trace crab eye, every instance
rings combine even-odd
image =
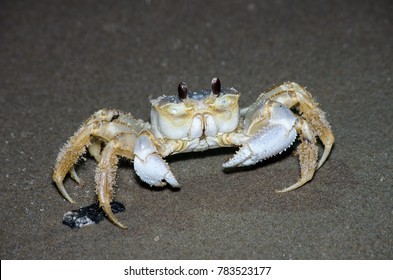
[[[186,99],[188,94],[188,90],[187,86],[185,82],[181,82],[180,84],[179,82],[178,89],[178,96],[181,100]]]
[[[220,94],[221,90],[221,83],[219,79],[215,77],[215,78],[212,79],[211,85],[212,91],[215,96],[218,96]]]

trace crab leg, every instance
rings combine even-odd
[[[311,95],[307,90],[296,83],[292,82],[288,82],[273,89],[264,96],[266,98],[270,98],[284,104],[289,108],[294,107],[298,108],[302,116],[308,123],[322,142],[324,146],[324,151],[319,161],[317,168],[321,167],[328,157],[330,153],[335,140],[329,123],[326,118],[325,113],[318,107],[318,103],[314,101]]]
[[[157,150],[149,136],[149,132],[142,132],[138,137],[133,133],[126,133],[120,134],[113,139],[106,145],[101,154],[101,159],[97,167],[95,180],[96,182],[96,190],[100,206],[106,214],[109,220],[121,228],[126,229],[127,227],[120,222],[114,215],[111,209],[110,203],[112,199],[113,192],[113,188],[115,181],[118,159],[118,155],[124,157],[134,160],[134,167],[136,172],[141,179],[151,185],[162,186],[167,184],[161,180],[165,180],[173,186],[179,185],[169,168],[166,162],[158,155]]]
[[[318,148],[316,142],[315,134],[309,126],[307,122],[303,120],[299,120],[297,128],[300,132],[300,140],[301,142],[297,148],[297,153],[299,157],[300,166],[301,172],[301,176],[299,180],[294,184],[282,190],[278,190],[275,192],[287,192],[293,190],[302,186],[313,178],[315,172],[317,168]]]
[[[326,160],[329,155],[333,145],[335,139],[331,129],[330,125],[327,120],[324,112],[319,108],[317,103],[313,100],[311,94],[304,89],[296,83],[290,83],[297,93],[297,97],[299,101],[299,109],[302,113],[304,118],[309,124],[319,138],[322,142],[324,146],[324,151],[320,159],[318,164],[317,169],[321,167]]]
[[[73,166],[72,167],[69,172],[72,179],[76,181],[80,186],[84,185],[84,181],[78,176],[75,169],[75,165]]]
[[[90,147],[89,152],[90,150],[97,161],[100,157],[100,147],[98,147],[97,140],[92,139],[92,137],[97,137],[109,141],[119,133],[128,132],[135,132],[135,135],[144,125],[134,119],[129,115],[124,114],[116,110],[104,110],[106,109],[95,112],[67,142],[61,150],[57,158],[53,175],[53,179],[56,185],[65,198],[72,203],[75,201],[72,199],[64,188],[63,181],[68,172],[75,181],[80,184],[82,181],[76,174],[74,167],[80,156],[86,151],[86,147]]]
[[[113,191],[113,187],[115,184],[116,171],[117,171],[118,156],[122,156],[133,160],[134,156],[132,152],[136,138],[135,134],[124,133],[119,135],[108,143],[103,150],[101,155],[101,159],[97,167],[95,180],[96,182],[96,190],[100,207],[102,207],[108,218],[108,219],[121,228],[126,229],[127,227],[122,224],[114,215],[111,209],[110,203],[112,199]]]
[[[96,126],[95,124],[89,124],[89,125],[81,127],[69,140],[66,144],[61,150],[57,158],[57,159],[53,175],[53,179],[55,183],[59,190],[66,199],[72,203],[74,203],[74,201],[69,195],[64,187],[63,182],[64,178],[70,170],[73,178],[79,178],[76,174],[75,170],[71,170],[76,162],[81,155],[85,152],[86,148],[90,141],[90,137],[93,131]],[[75,180],[78,181],[78,179]]]

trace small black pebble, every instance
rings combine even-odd
[[[105,218],[105,214],[103,210],[99,206],[98,202],[90,205],[76,210],[69,211],[63,215],[63,223],[71,228],[80,228],[92,224],[97,224]],[[125,208],[123,204],[119,202],[114,201],[110,203],[112,211],[114,214],[125,211]]]

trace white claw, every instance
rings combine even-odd
[[[267,126],[263,128],[256,134],[249,139],[239,150],[233,158],[223,164],[223,167],[245,166],[252,165],[278,154],[284,151],[293,144],[297,135],[295,127],[296,118],[290,110],[284,106],[273,104],[273,108],[270,120]]]
[[[135,145],[134,150],[135,155],[134,162],[134,168],[137,174],[141,179],[143,181],[152,186],[164,186],[168,183],[176,188],[179,184],[170,170],[168,164],[158,155],[155,147],[148,136],[144,135],[140,135]],[[166,182],[162,181],[165,180]]]
[[[240,149],[235,156],[223,165],[223,167],[244,166],[252,165],[260,161],[264,160],[282,152],[292,145],[296,138],[296,131],[293,127],[289,132],[285,127],[281,125],[276,125],[271,127],[267,127],[261,130],[258,134],[254,136],[244,145]]]
[[[266,131],[262,131],[260,137],[252,138],[249,145],[252,150],[254,154],[252,157],[244,161],[240,166],[246,166],[251,165],[281,153],[291,146],[295,140],[297,134],[295,128],[292,129],[288,132],[282,125],[278,125],[270,128],[266,128]]]
[[[223,164],[223,167],[226,168],[231,167],[238,166],[244,161],[252,156],[252,152],[248,146],[247,144],[246,144],[242,146],[232,158]]]
[[[152,186],[165,186],[167,181],[170,185],[175,187],[179,186],[179,185],[173,174],[169,169],[168,165],[159,155],[155,154],[150,154],[143,162],[139,157],[135,157],[134,162],[134,168],[137,174],[141,179],[143,181]],[[165,180],[165,182],[161,180]]]

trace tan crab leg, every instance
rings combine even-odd
[[[317,169],[321,167],[326,160],[329,155],[335,140],[329,123],[326,118],[325,113],[319,108],[317,103],[312,99],[311,94],[306,91],[301,87],[295,83],[291,83],[300,94],[298,95],[299,103],[299,109],[303,116],[307,121],[322,142],[324,146],[324,150],[323,154],[318,163]]]
[[[88,150],[90,155],[93,156],[97,163],[98,162],[99,162],[101,158],[101,142],[97,139],[92,138],[89,145],[87,147]],[[80,186],[84,185],[84,181],[78,176],[75,169],[75,164],[70,170],[69,172],[72,179],[76,181]]]
[[[291,191],[300,187],[312,179],[317,168],[318,150],[317,146],[314,132],[311,130],[306,121],[299,119],[297,130],[300,130],[300,138],[301,142],[297,148],[297,152],[299,157],[301,173],[300,179],[294,184],[282,190],[278,190],[275,192],[286,192]]]
[[[74,203],[74,201],[69,195],[65,189],[63,183],[64,178],[70,170],[73,178],[78,182],[78,177],[75,170],[71,170],[75,163],[76,163],[78,159],[85,151],[87,146],[89,145],[91,136],[95,128],[97,128],[99,123],[105,121],[109,121],[115,116],[119,114],[116,110],[104,110],[106,109],[98,111],[92,115],[66,143],[58,155],[55,166],[53,175],[53,179],[55,183],[59,190],[66,199],[72,203]]]
[[[120,223],[113,213],[110,204],[112,196],[113,190],[113,186],[115,183],[115,178],[117,167],[118,160],[117,156],[115,152],[115,143],[110,141],[105,147],[102,153],[101,161],[100,161],[96,171],[96,176],[95,178],[98,198],[100,207],[102,207],[104,211],[112,222],[121,228],[127,229],[127,227]]]
[[[84,185],[84,181],[78,176],[75,169],[75,165],[73,166],[72,167],[69,172],[70,172],[70,174],[71,178],[77,182],[80,186]]]
[[[292,82],[287,82],[280,86],[276,87],[266,94],[266,96],[283,104],[290,108],[294,106],[298,108],[303,117],[308,123],[322,142],[324,146],[324,151],[319,161],[317,168],[321,167],[328,157],[330,153],[335,140],[329,123],[326,118],[325,113],[318,107],[318,103],[314,101],[311,94],[307,90],[296,83]]]
[[[79,183],[81,182],[73,167],[78,160],[80,156],[84,153],[91,143],[92,136],[96,136],[104,139],[108,141],[118,134],[124,132],[133,132],[134,130],[133,124],[139,129],[144,125],[136,120],[132,123],[132,115],[126,115],[116,110],[108,110],[104,109],[99,111],[98,111],[89,118],[80,128],[67,142],[61,150],[57,158],[53,175],[53,179],[59,190],[66,199],[72,203],[75,201],[72,199],[64,188],[63,181],[68,172],[70,172],[72,178]],[[96,146],[92,148],[93,155],[96,159],[99,159],[99,153],[97,145],[93,139],[93,145]],[[122,121],[116,122],[118,118]]]
[[[97,167],[95,180],[96,182],[96,190],[100,207],[104,210],[109,220],[121,228],[126,229],[128,228],[118,220],[113,213],[110,204],[113,193],[113,187],[115,184],[118,156],[123,156],[132,159],[134,158],[132,151],[137,137],[133,134],[121,134],[107,144],[103,150],[101,155],[101,159]]]
[[[72,203],[74,203],[74,201],[69,195],[65,189],[63,183],[63,181],[68,172],[69,172],[77,161],[80,156],[85,152],[87,146],[90,142],[90,137],[95,126],[94,124],[91,124],[87,126],[82,126],[69,140],[61,150],[57,158],[56,164],[54,169],[53,178],[54,181],[59,190],[66,199]],[[73,177],[79,178],[76,174],[76,172],[72,171]]]

